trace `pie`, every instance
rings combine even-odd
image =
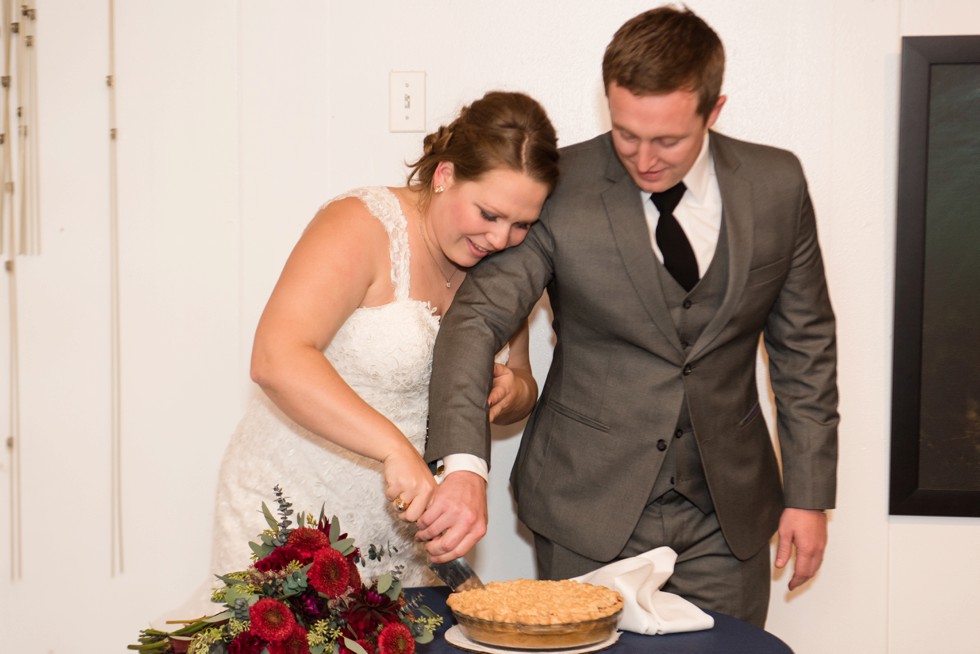
[[[623,599],[619,593],[606,587],[569,580],[554,581],[518,579],[504,582],[491,582],[482,589],[473,589],[451,594],[446,602],[455,614],[495,623],[510,623],[528,625],[566,625],[591,622],[615,615],[623,608]]]

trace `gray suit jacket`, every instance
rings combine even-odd
[[[443,321],[436,345],[430,395],[430,434],[425,458],[432,461],[455,452],[471,453],[489,459],[490,438],[485,403],[490,384],[492,359],[547,288],[554,315],[556,348],[541,396],[525,430],[511,478],[521,520],[533,531],[589,558],[609,562],[623,549],[646,503],[664,457],[654,444],[674,431],[685,392],[710,494],[726,540],[737,557],[746,559],[768,543],[784,506],[821,509],[835,506],[838,414],[837,410],[835,320],[830,304],[807,185],[798,160],[789,152],[713,134],[709,140],[722,197],[730,258],[727,289],[719,311],[685,355],[661,291],[654,254],[637,187],[616,157],[609,134],[561,150],[561,180],[523,245],[491,257],[471,271]],[[755,370],[760,335],[764,336],[776,406],[782,477],[760,407]]]

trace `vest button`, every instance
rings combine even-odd
[[[681,341],[682,348],[686,349],[690,347],[690,343],[688,341],[684,340]]]
[[[690,375],[693,371],[693,367],[689,364],[686,364],[682,370],[683,375]]]
[[[659,451],[665,451],[667,448],[667,444],[665,440],[660,438],[657,442],[656,446]]]
[[[691,308],[692,304],[693,304],[691,300],[687,299],[685,299],[682,304],[683,308],[687,309]]]
[[[677,429],[674,434],[675,438],[680,438],[682,437],[684,432],[683,431],[682,429]]]

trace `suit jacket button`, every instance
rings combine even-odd
[[[691,308],[692,304],[691,300],[687,299],[685,299],[682,304],[683,308],[687,309]]]
[[[662,452],[666,450],[667,448],[667,444],[665,440],[663,439],[659,439],[656,445],[657,449]]]
[[[689,364],[686,364],[682,370],[683,375],[690,375],[693,371],[693,367]]]

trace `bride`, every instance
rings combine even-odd
[[[365,553],[370,543],[386,552],[380,561],[368,560],[365,579],[395,568],[405,586],[437,584],[414,537],[414,523],[429,503],[436,483],[421,455],[426,439],[427,398],[433,347],[440,320],[470,267],[499,250],[520,245],[558,179],[556,134],[541,105],[521,93],[491,92],[463,109],[452,123],[425,137],[423,155],[412,165],[404,188],[374,187],[353,190],[326,203],[313,218],[290,255],[259,322],[254,341],[250,374],[265,394],[252,402],[230,441],[222,461],[216,502],[212,570],[219,574],[247,568],[251,554],[248,544],[267,526],[259,508],[264,500],[271,505],[273,487],[279,483],[296,510],[333,514]],[[507,365],[495,364],[488,401],[491,421],[505,424],[525,417],[536,399],[537,388],[529,369],[527,326],[511,340]]]

